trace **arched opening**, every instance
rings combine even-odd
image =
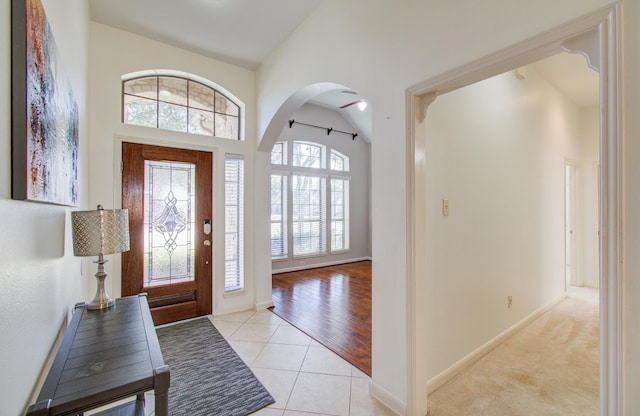
[[[270,200],[272,296],[274,305],[274,313],[300,329],[367,374],[371,374],[371,248],[370,182],[371,174],[370,140],[371,110],[364,98],[344,85],[329,83],[309,85],[295,93],[282,105],[269,125],[260,145],[260,150],[271,152],[269,171],[271,182]],[[318,313],[318,319],[307,319],[313,313]],[[294,291],[305,296],[289,297]],[[328,334],[344,333],[339,339]],[[352,311],[347,314],[338,311]]]

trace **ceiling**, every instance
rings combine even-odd
[[[111,0],[89,0],[91,19],[97,22],[245,68],[255,70],[324,0]],[[580,107],[598,104],[598,74],[587,66],[585,57],[563,53],[532,64],[533,68]],[[362,112],[355,104],[342,109],[345,105],[364,99],[353,91],[336,91],[315,96],[311,103],[339,111],[346,120],[351,123],[365,140],[370,140],[372,114],[370,105]]]
[[[577,107],[586,107],[598,105],[599,101],[599,74],[587,65],[587,61],[584,56],[577,54],[569,54],[564,52],[553,56],[531,64],[531,65],[539,74],[553,85],[574,103]]]
[[[93,21],[133,33],[249,69],[254,70],[321,4],[323,0],[144,0],[89,0],[90,14]]]

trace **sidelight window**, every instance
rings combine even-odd
[[[227,154],[225,158],[225,237],[224,241],[225,247],[225,292],[240,290],[244,288],[244,241],[243,237],[244,209],[244,160],[241,155]]]

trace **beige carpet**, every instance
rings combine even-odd
[[[572,287],[567,298],[463,372],[428,396],[429,416],[531,416],[586,416],[599,414],[599,354],[598,291]]]

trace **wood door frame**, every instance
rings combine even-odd
[[[214,202],[222,196],[215,186],[218,182],[218,177],[217,168],[220,151],[219,147],[215,146],[208,146],[185,141],[186,142],[180,142],[169,140],[121,135],[114,135],[113,147],[114,161],[114,206],[122,207],[122,143],[127,142],[145,145],[167,147],[190,150],[209,152],[212,154],[212,198],[211,202],[212,212],[213,231],[210,237],[214,250],[211,257],[212,278],[211,301],[213,310],[215,310],[216,298],[213,293],[219,286],[218,282],[219,278],[218,273],[220,269],[220,254],[215,252],[215,247],[220,247],[221,237],[218,232],[220,228],[219,214]],[[113,284],[112,293],[117,296],[121,296],[122,292],[122,278],[121,274],[122,264],[121,256],[113,256],[112,272],[110,274],[113,278],[111,280]]]
[[[623,212],[622,140],[621,39],[621,1],[611,5],[471,63],[406,89],[407,223],[407,394],[404,415],[421,416],[427,412],[426,341],[426,336],[421,315],[424,311],[426,268],[424,255],[426,227],[425,220],[425,177],[428,171],[424,156],[426,131],[423,123],[428,107],[438,95],[529,63],[549,55],[550,48],[557,48],[557,43],[591,30],[599,30],[600,44],[600,118],[600,200],[599,204],[600,240],[600,415],[605,416],[623,415],[625,386],[624,373],[624,313],[623,294],[624,276],[622,266],[624,249],[623,244],[624,217]],[[372,392],[375,396],[376,385],[372,383]]]
[[[213,181],[212,174],[213,156],[212,152],[174,147],[151,145],[128,142],[123,142],[122,147],[127,146],[130,150],[123,157],[122,181],[123,185],[123,208],[124,206],[124,189],[128,190],[127,198],[129,213],[129,222],[134,232],[130,232],[132,247],[139,247],[139,250],[130,250],[122,254],[122,269],[124,273],[121,277],[123,295],[130,296],[145,292],[149,294],[149,302],[152,315],[156,324],[162,324],[212,313],[212,246],[199,245],[210,238],[199,225],[212,218]],[[164,161],[194,164],[195,168],[195,190],[212,196],[208,198],[196,198],[195,213],[195,237],[194,280],[157,286],[144,287],[143,277],[144,263],[144,241],[145,237],[144,224],[144,207],[145,167],[146,161]],[[136,276],[137,278],[125,279],[124,276]],[[124,176],[125,169],[130,176]]]

